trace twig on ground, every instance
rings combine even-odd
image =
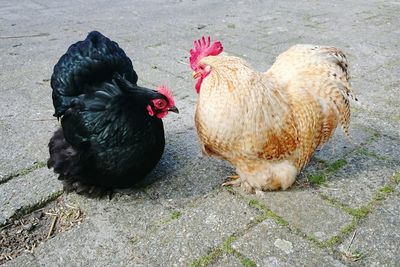
[[[56,223],[57,221],[58,215],[55,215],[53,218],[48,234],[47,237],[48,240],[50,238],[53,231]]]
[[[355,230],[353,235],[348,246],[347,250],[349,250],[352,244],[356,234],[357,230]]]

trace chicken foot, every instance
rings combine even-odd
[[[239,175],[231,175],[226,177],[232,180],[224,182],[221,186],[240,186],[241,182],[240,177]]]

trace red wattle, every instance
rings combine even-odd
[[[151,106],[149,105],[147,105],[147,109],[149,113],[150,116],[154,116],[154,111],[153,111]]]
[[[200,77],[197,82],[195,86],[196,91],[199,95],[201,85],[203,78],[204,77]]]

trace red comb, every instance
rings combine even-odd
[[[172,93],[166,86],[162,85],[157,87],[157,92],[164,95],[168,100],[169,104],[170,107],[176,106],[175,105],[173,98]]]
[[[192,69],[195,70],[197,67],[198,62],[204,57],[209,56],[215,56],[219,54],[224,50],[220,41],[218,41],[214,42],[211,46],[211,40],[210,35],[206,40],[204,36],[199,40],[195,41],[194,42],[194,49],[190,49],[190,64]]]

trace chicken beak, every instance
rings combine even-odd
[[[200,73],[199,73],[195,71],[193,71],[192,74],[193,78],[196,79],[200,76]]]
[[[179,114],[179,111],[177,107],[174,106],[170,108],[167,110],[178,114]]]

